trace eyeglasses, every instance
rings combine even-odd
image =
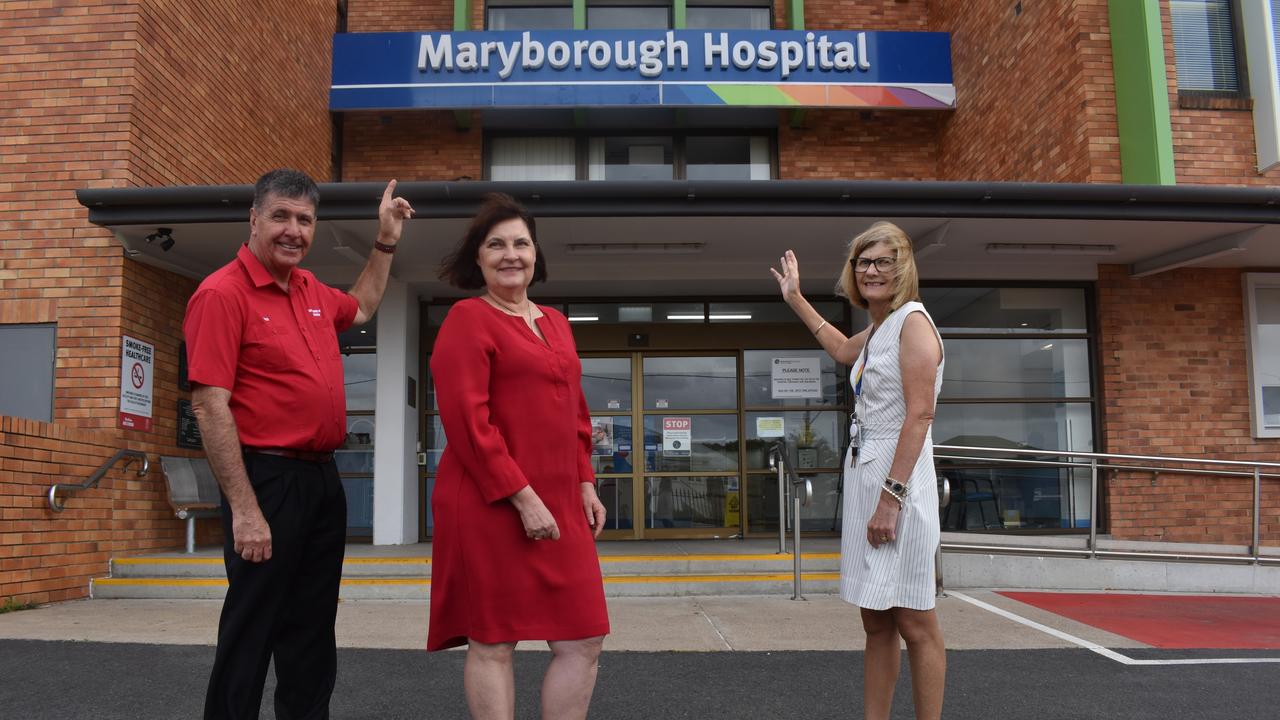
[[[868,271],[873,264],[876,268],[878,272],[882,274],[890,272],[896,264],[896,258],[887,256],[873,259],[867,258],[851,258],[849,262],[855,272],[860,274]]]

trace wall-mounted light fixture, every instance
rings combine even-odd
[[[155,232],[145,236],[145,241],[149,244],[154,244],[158,243],[162,251],[167,252],[175,245],[175,240],[172,236],[172,229],[168,228],[160,227]]]

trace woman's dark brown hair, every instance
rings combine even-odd
[[[479,248],[497,224],[514,219],[521,219],[528,228],[530,238],[534,244],[536,256],[531,285],[547,279],[546,260],[537,243],[535,220],[529,210],[509,195],[501,193],[490,193],[485,196],[481,205],[457,247],[443,260],[437,276],[458,288],[472,290],[485,287],[484,276],[477,262]]]

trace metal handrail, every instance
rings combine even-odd
[[[56,483],[50,486],[47,498],[50,509],[55,512],[62,512],[65,508],[65,497],[77,492],[95,487],[98,483],[121,458],[127,458],[124,467],[128,467],[135,460],[140,460],[140,466],[136,472],[139,477],[146,475],[149,470],[149,461],[146,453],[136,450],[120,449],[94,471],[83,483],[76,485],[60,484]],[[64,493],[64,499],[59,501],[58,496],[59,492]]]
[[[808,478],[800,479],[786,460],[786,446],[784,441],[777,441],[771,447],[769,457],[770,468],[777,468],[778,476],[780,516],[779,520],[780,538],[779,554],[785,554],[787,509],[787,487],[791,485],[794,509],[792,515],[793,537],[793,593],[792,600],[805,600],[802,593],[801,517],[801,507],[809,505],[812,499],[812,482]]]
[[[1261,482],[1263,478],[1280,479],[1280,473],[1263,473],[1261,468],[1280,468],[1280,463],[1270,462],[1191,458],[1171,456],[1137,455],[1019,448],[1015,449],[968,446],[935,445],[935,459],[971,461],[976,464],[1010,464],[1090,469],[1089,525],[1090,529],[1087,547],[1081,550],[1040,548],[1031,546],[1003,545],[973,545],[961,543],[943,543],[942,548],[950,551],[1021,554],[1062,555],[1095,558],[1099,557],[1223,562],[1248,562],[1254,564],[1280,562],[1280,558],[1262,558],[1261,553],[1260,519],[1261,511]],[[1199,475],[1252,478],[1252,535],[1249,555],[1183,553],[1141,550],[1099,550],[1097,541],[1098,493],[1098,470]],[[955,453],[993,453],[1021,456],[1068,458],[1064,460],[1039,460],[950,454]],[[1149,463],[1164,463],[1202,467],[1153,467]],[[1213,467],[1247,468],[1251,470],[1226,470]],[[1089,462],[1079,462],[1073,458],[1087,458]]]

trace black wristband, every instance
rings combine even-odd
[[[388,254],[394,254],[396,250],[396,245],[390,244],[386,244],[375,239],[374,246],[375,249]]]

